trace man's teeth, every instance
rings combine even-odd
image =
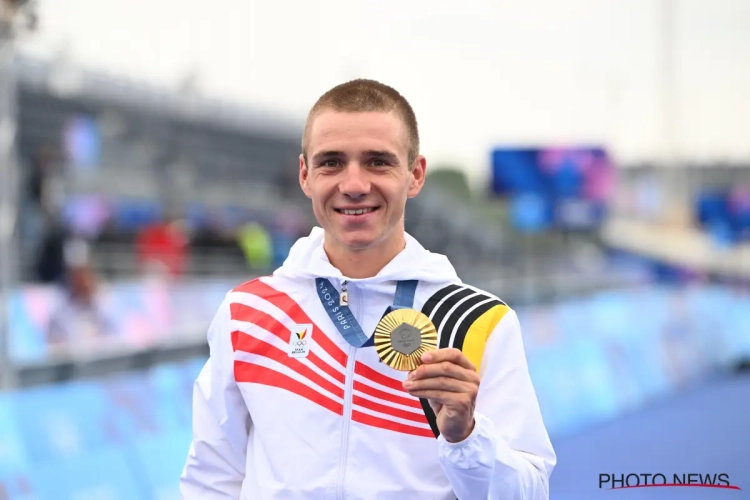
[[[344,214],[349,215],[359,215],[371,212],[375,209],[371,208],[366,208],[364,209],[343,209],[340,211]]]

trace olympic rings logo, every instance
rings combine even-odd
[[[306,345],[306,340],[297,340],[292,343],[292,345],[298,347],[302,347]]]

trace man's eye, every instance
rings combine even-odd
[[[337,160],[327,160],[319,164],[323,167],[335,167],[339,164]]]
[[[387,162],[386,162],[383,160],[373,160],[372,162],[372,166],[377,167],[382,167],[387,166]]]

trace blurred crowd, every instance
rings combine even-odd
[[[267,272],[281,263],[294,240],[310,231],[309,207],[300,199],[296,173],[296,159],[299,147],[297,135],[267,120],[260,122],[250,114],[216,101],[181,101],[174,93],[155,87],[124,85],[122,80],[97,73],[82,72],[77,91],[61,93],[50,82],[52,69],[46,63],[19,57],[17,99],[18,216],[19,282],[69,286],[72,267],[85,266],[96,278],[110,283],[155,276],[170,280],[229,275],[238,277]],[[85,247],[86,262],[70,262],[70,247]]]
[[[77,190],[74,161],[64,149],[53,143],[43,143],[20,161],[20,198],[18,223],[19,277],[25,287],[46,286],[55,293],[47,302],[50,308],[43,321],[42,334],[47,356],[74,351],[79,353],[87,346],[100,352],[104,344],[116,349],[128,319],[114,313],[102,288],[115,289],[123,282],[143,283],[150,281],[178,283],[204,278],[227,277],[227,283],[237,283],[268,272],[282,263],[295,240],[309,232],[310,224],[304,205],[291,203],[280,209],[257,210],[251,203],[231,205],[171,202],[153,197],[133,197],[118,194],[117,186],[106,193]],[[278,185],[272,187],[287,194],[295,188],[296,176],[278,175]]]
[[[214,253],[239,264],[232,270],[242,273],[244,267],[250,272],[265,272],[279,265],[295,240],[309,232],[310,222],[304,208],[292,204],[279,211],[260,211],[240,206],[230,206],[209,208],[195,204],[184,206],[170,206],[157,200],[135,200],[95,194],[80,195],[67,191],[66,158],[52,146],[46,145],[39,148],[28,162],[23,163],[22,201],[19,222],[22,256],[27,264],[22,281],[44,283],[65,283],[69,267],[85,265],[92,273],[95,268],[115,278],[134,273],[140,275],[159,275],[176,279],[192,273],[191,261]],[[71,262],[69,247],[84,243],[88,249],[86,263]],[[105,265],[108,259],[112,261],[127,259],[133,263],[132,268]],[[297,182],[295,178],[280,177],[285,182]],[[207,271],[213,274],[221,274],[221,270]],[[291,186],[283,185],[281,189],[289,191]]]

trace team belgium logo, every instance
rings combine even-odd
[[[298,347],[302,347],[306,345],[308,341],[304,339],[307,335],[307,329],[302,329],[304,330],[294,332],[296,336],[296,340],[292,338],[292,342],[294,346]]]
[[[289,352],[289,356],[297,358],[306,357],[309,353],[312,331],[312,325],[299,324],[301,325],[293,325],[290,329]]]

